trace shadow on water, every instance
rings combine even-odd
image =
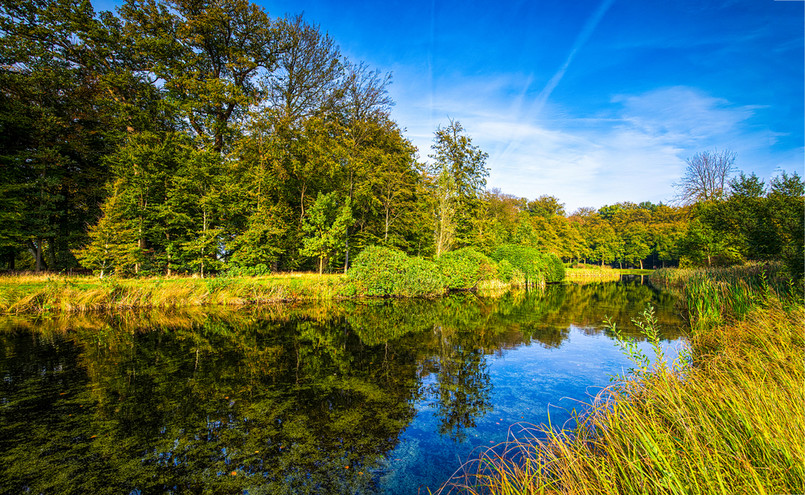
[[[481,419],[507,407],[493,392],[498,374],[494,359],[527,345],[547,350],[562,348],[573,331],[601,337],[603,315],[611,316],[623,329],[650,301],[655,307],[667,340],[680,338],[681,322],[674,312],[674,299],[635,281],[577,286],[553,286],[542,292],[512,293],[496,298],[480,298],[468,293],[435,300],[363,300],[320,305],[282,306],[233,310],[217,308],[185,313],[130,313],[33,320],[10,318],[0,322],[0,493],[388,493],[395,474],[389,453],[400,450],[404,431],[422,429],[431,441],[462,445]],[[446,466],[430,477],[448,477],[456,466]],[[415,492],[421,481],[413,480],[399,491]]]

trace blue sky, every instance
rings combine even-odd
[[[682,177],[686,158],[701,150],[730,149],[737,153],[736,167],[767,179],[783,170],[804,173],[804,48],[805,1],[746,0],[713,2],[705,0],[671,0],[664,2],[621,0],[446,1],[442,0],[373,1],[257,0],[271,17],[303,13],[306,19],[329,33],[348,57],[394,75],[389,91],[396,103],[392,115],[426,161],[435,128],[453,119],[460,121],[477,145],[489,154],[489,187],[531,199],[546,193],[558,197],[570,212],[581,206],[598,207],[620,201],[671,202],[676,192],[671,184]]]

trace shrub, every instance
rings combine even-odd
[[[497,264],[497,279],[503,282],[511,282],[515,276],[516,272],[520,272],[506,259],[501,259]]]
[[[541,269],[541,255],[538,250],[528,247],[510,244],[505,244],[497,247],[492,254],[492,258],[499,263],[504,260],[511,264],[513,268],[520,271],[524,276],[526,283],[537,283],[545,278]]]
[[[272,270],[266,265],[261,263],[254,266],[232,266],[225,271],[222,275],[226,277],[253,277],[270,275]]]
[[[468,247],[445,253],[436,259],[436,263],[443,279],[443,283],[447,289],[469,289],[475,287],[479,281],[488,279],[495,275],[497,271],[493,261],[482,253],[471,247]]]
[[[505,244],[498,247],[492,254],[492,259],[498,262],[500,271],[501,263],[506,262],[522,273],[527,283],[554,282],[559,282],[564,279],[565,269],[560,259],[554,254],[544,254],[535,248],[510,244]],[[508,278],[501,280],[510,281],[514,272],[509,270],[507,265],[503,267],[504,274]]]
[[[393,249],[377,246],[370,246],[362,251],[355,259],[352,266],[348,272],[348,277],[354,282],[359,293],[371,296],[433,296],[443,292],[442,280],[435,264],[418,258],[410,258],[402,252]]]
[[[556,254],[550,253],[546,255],[543,255],[545,263],[545,276],[546,282],[561,282],[565,277],[565,267],[560,258]]]
[[[403,272],[397,282],[393,295],[409,297],[430,297],[437,296],[444,293],[444,280],[440,274],[437,265],[433,262],[417,257],[406,258]]]

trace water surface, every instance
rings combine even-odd
[[[606,314],[627,331],[634,330],[629,321],[651,303],[655,306],[667,348],[679,340],[682,326],[672,297],[633,282],[549,287],[543,292],[509,294],[496,298],[457,295],[431,301],[381,300],[240,310],[212,309],[182,314],[132,313],[43,320],[7,319],[0,321],[0,479],[1,493],[290,493],[394,494],[432,491],[478,450],[506,440],[511,426],[521,422],[537,424],[549,421],[558,426],[630,364],[600,324]]]

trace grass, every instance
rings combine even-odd
[[[782,273],[773,267],[746,266],[722,270],[668,272],[658,274],[684,292],[693,327],[689,344],[694,364],[678,372],[661,365],[624,382],[616,383],[596,398],[585,415],[577,418],[573,427],[556,431],[547,427],[522,427],[509,443],[490,450],[471,463],[437,493],[554,494],[635,494],[804,493],[805,487],[805,375],[803,363],[805,313],[800,295],[790,292]],[[708,297],[708,303],[698,304],[697,297]]]
[[[600,282],[619,281],[621,277],[627,270],[621,270],[609,268],[591,267],[586,268],[566,268],[564,282],[577,283],[585,283]]]
[[[88,276],[40,275],[6,276],[0,277],[0,313],[12,314],[29,313],[75,312],[115,309],[148,308],[173,308],[215,305],[241,305],[300,300],[314,300],[333,299],[350,296],[350,285],[342,275],[301,274],[297,273],[254,277],[191,278],[187,277],[156,277],[129,279],[108,278],[104,279]]]

